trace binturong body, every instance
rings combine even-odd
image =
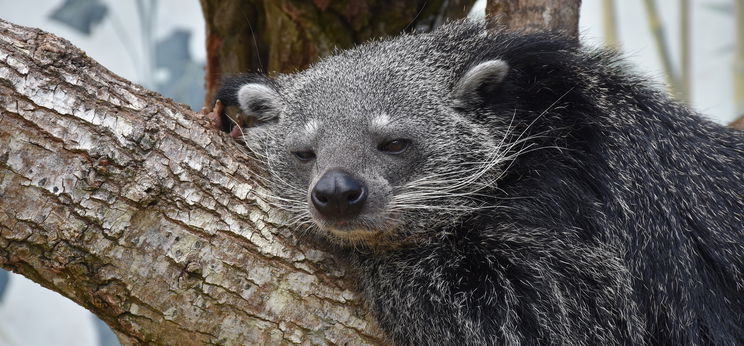
[[[274,205],[285,210],[298,234],[315,236],[332,245],[359,277],[359,288],[384,330],[397,345],[451,344],[689,345],[744,344],[744,133],[711,123],[634,75],[613,54],[581,48],[578,43],[549,34],[521,34],[486,30],[485,24],[463,21],[448,24],[431,33],[406,35],[363,45],[322,60],[303,72],[271,78],[253,76],[226,81],[219,97],[226,104],[238,104],[244,113],[255,118],[255,126],[241,129],[247,146],[264,165]]]

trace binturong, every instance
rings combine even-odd
[[[486,24],[459,20],[434,31],[372,42],[324,59],[302,72],[274,77],[246,76],[226,81],[218,96],[225,105],[237,105],[253,124],[238,130],[249,149],[265,168],[273,205],[284,210],[297,234],[325,241],[357,273],[360,291],[385,332],[398,345],[554,344],[559,345],[744,345],[744,133],[712,123],[666,95],[609,52],[584,48],[579,43],[548,33],[528,34],[486,29]]]

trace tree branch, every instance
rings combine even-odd
[[[373,344],[385,341],[354,292],[341,265],[325,252],[308,245],[283,229],[281,216],[260,199],[262,187],[254,181],[250,164],[238,144],[199,124],[200,118],[187,108],[112,74],[65,40],[39,30],[21,27],[0,20],[0,264],[76,301],[106,321],[125,344],[256,344],[304,341],[341,344]]]

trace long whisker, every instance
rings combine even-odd
[[[488,193],[480,193],[486,189],[498,189],[495,185],[512,166],[519,156],[539,150],[550,149],[560,150],[565,149],[555,145],[551,146],[538,146],[534,141],[538,139],[550,137],[547,132],[526,136],[529,130],[546,114],[552,109],[567,95],[574,89],[572,88],[560,96],[530,122],[515,139],[510,139],[515,130],[514,121],[516,114],[516,110],[498,144],[487,153],[486,160],[464,163],[468,168],[441,173],[435,173],[409,182],[403,186],[398,187],[390,206],[397,210],[407,210],[424,209],[450,211],[469,211],[498,208],[498,205],[488,204],[484,201],[495,198]],[[459,205],[449,205],[443,206],[425,202],[434,200],[447,199],[451,201],[454,197],[464,201]],[[509,162],[495,177],[488,174],[504,162]]]

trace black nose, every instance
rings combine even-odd
[[[340,169],[332,169],[325,173],[316,184],[311,193],[311,199],[315,207],[322,215],[332,218],[350,218],[360,213],[367,196],[367,189],[364,183],[356,179]]]

